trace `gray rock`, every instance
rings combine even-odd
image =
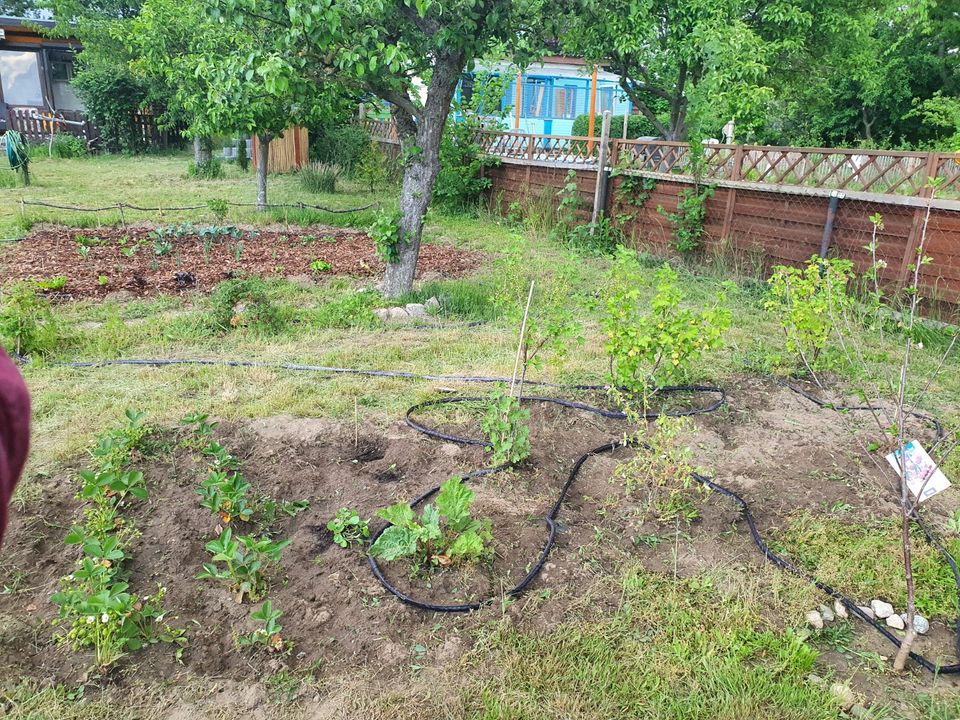
[[[914,614],[914,629],[917,634],[924,635],[928,633],[930,628],[930,623],[926,618],[918,614]],[[900,616],[904,623],[904,627],[906,628],[907,614],[903,612]]]
[[[894,614],[894,609],[891,604],[881,600],[877,599],[871,601],[870,606],[877,618],[884,619]]]
[[[856,703],[857,699],[855,693],[846,684],[840,683],[833,683],[830,688],[831,693],[837,700],[841,708],[844,712],[849,711]]]
[[[420,303],[408,303],[405,308],[406,312],[412,317],[425,317],[427,314],[427,309],[425,305]]]
[[[885,619],[887,626],[899,630],[905,629],[905,620],[899,615],[893,614],[886,617]]]
[[[806,613],[805,618],[808,624],[812,626],[814,629],[821,630],[824,626],[823,619],[819,611],[814,610]]]
[[[874,612],[871,607],[863,606],[858,606],[859,610],[870,619],[875,619],[876,617]]]
[[[384,322],[388,321],[390,316],[390,308],[380,308],[373,311],[375,316],[379,319]]]
[[[389,320],[394,321],[400,321],[409,319],[410,316],[404,308],[398,307],[394,307],[389,309]]]
[[[439,446],[439,452],[444,455],[450,457],[454,457],[460,455],[462,449],[457,445],[453,443],[444,443]]]
[[[823,678],[813,673],[809,673],[807,677],[807,681],[815,685],[823,685],[824,683]]]
[[[826,605],[819,605],[819,611],[824,621],[829,622],[833,622],[835,619],[835,615],[832,609]]]
[[[833,608],[835,614],[837,618],[845,619],[849,617],[849,614],[845,605],[839,600],[834,599]]]
[[[428,311],[438,310],[441,306],[439,300],[435,297],[430,297],[424,304]]]

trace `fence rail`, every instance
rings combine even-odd
[[[93,148],[101,138],[100,130],[81,112],[64,110],[54,112],[34,107],[11,107],[8,111],[8,129],[20,132],[26,141],[33,143],[44,143],[50,141],[52,135],[56,133],[70,134],[83,139],[89,148]],[[136,111],[131,118],[133,133],[139,140],[139,144],[144,147],[167,148],[170,144],[170,133],[159,128],[156,117],[149,107]]]
[[[743,181],[769,185],[919,197],[930,195],[930,180],[938,181],[937,194],[942,197],[960,197],[960,153],[950,153],[714,144],[703,144],[702,177],[708,180]],[[473,140],[483,153],[505,159],[551,163],[572,168],[597,165],[600,146],[600,138],[533,134],[494,130],[479,130]],[[692,177],[690,144],[676,141],[611,139],[608,148],[611,166],[684,178]],[[390,121],[366,119],[363,126],[378,140],[387,143],[397,143],[396,128]]]

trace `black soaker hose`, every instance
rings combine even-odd
[[[480,376],[430,375],[405,372],[252,361],[205,359],[118,359],[58,364],[70,368],[90,368],[102,366],[154,366],[189,365],[260,368],[442,381],[491,383],[506,383],[511,379]],[[843,604],[849,612],[872,626],[899,649],[901,642],[891,631],[863,612],[855,602],[830,586],[818,580],[769,548],[760,535],[747,502],[735,492],[695,472],[692,477],[705,486],[734,501],[747,524],[752,540],[770,562],[810,583]],[[522,592],[539,574],[555,541],[556,531],[555,519],[569,490],[584,464],[590,457],[628,445],[622,440],[615,440],[590,450],[577,459],[556,501],[545,519],[548,537],[536,563],[523,579],[504,595],[514,596]],[[406,415],[407,424],[416,431],[438,439],[468,445],[488,445],[485,441],[445,433],[424,426],[412,418],[417,411],[438,405],[480,400],[457,396],[421,403],[409,409]],[[386,589],[402,601],[415,607],[440,612],[461,612],[479,609],[491,601],[453,605],[438,605],[422,602],[408,596],[387,581],[374,558],[367,556],[373,573]],[[721,388],[709,386],[676,386],[661,388],[657,393],[665,395],[683,392],[702,392],[718,394],[719,398],[706,407],[662,413],[667,416],[692,416],[714,411],[725,403],[725,393]],[[612,419],[625,419],[624,413],[559,398],[524,396],[522,402],[545,402],[600,415]],[[955,560],[930,531],[915,510],[914,516],[929,541],[942,555],[954,574],[960,602],[960,570]],[[837,406],[823,401],[802,389],[787,383],[782,384],[820,407],[842,412],[875,410],[869,406]],[[960,664],[939,665],[912,651],[910,659],[933,674],[960,674]],[[526,381],[527,385],[578,390],[604,390],[606,385],[565,385],[536,381]],[[936,418],[916,413],[910,414],[933,425],[938,440],[943,437],[943,428]],[[473,471],[462,476],[466,480],[505,470],[507,465]],[[410,502],[411,507],[416,507],[440,490],[437,485]],[[956,625],[956,650],[960,657],[960,618]],[[650,421],[659,417],[661,413],[652,413],[642,418]],[[372,544],[388,526],[384,526],[371,540]]]

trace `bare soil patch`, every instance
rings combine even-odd
[[[119,228],[75,229],[45,226],[9,248],[0,259],[0,285],[11,280],[66,278],[66,285],[50,294],[63,299],[99,297],[121,290],[140,297],[166,293],[211,290],[218,282],[235,277],[325,277],[335,275],[370,277],[382,275],[384,267],[373,242],[364,232],[321,226],[254,229],[243,228],[237,233],[199,236],[200,225],[180,236],[162,237],[159,247],[151,233],[155,226],[141,225]],[[457,277],[479,266],[486,255],[445,245],[423,244],[417,268],[418,277]]]
[[[234,649],[233,632],[249,632],[251,604],[238,605],[227,590],[194,578],[208,557],[203,546],[215,533],[215,523],[193,490],[206,471],[193,452],[176,445],[174,431],[161,433],[168,446],[144,467],[152,497],[133,517],[143,535],[132,548],[131,588],[143,593],[165,584],[174,625],[187,629],[190,644],[178,666],[169,647],[157,646],[121,662],[121,676],[162,680],[175,685],[199,678],[242,681],[266,670],[315,667],[328,679],[373,678],[377,684],[408,677],[413,667],[446,667],[471,647],[473,633],[480,625],[505,618],[523,628],[548,630],[563,621],[585,587],[632,561],[652,571],[687,576],[718,567],[731,569],[748,584],[770,568],[749,538],[735,505],[716,494],[697,496],[698,518],[691,524],[661,524],[644,513],[642,497],[627,494],[612,472],[633,450],[590,458],[560,512],[557,541],[543,572],[519,601],[467,614],[432,614],[412,609],[387,594],[371,573],[364,554],[335,546],[325,525],[339,507],[350,506],[371,519],[378,508],[414,497],[451,476],[486,465],[483,450],[429,440],[398,422],[355,426],[322,419],[279,416],[219,425],[216,438],[242,460],[242,472],[256,491],[287,500],[309,499],[310,509],[280,525],[279,536],[293,539],[268,595],[283,614],[284,636],[295,644],[289,657],[256,656]],[[891,493],[831,410],[820,409],[772,380],[743,379],[728,388],[729,407],[696,419],[695,454],[704,469],[748,500],[763,534],[776,533],[799,510],[821,511],[840,501],[850,506],[849,522],[892,516]],[[445,603],[485,599],[518,582],[536,559],[546,538],[543,517],[555,500],[574,460],[584,451],[624,435],[625,424],[553,405],[533,404],[531,425],[532,457],[519,470],[475,480],[475,515],[491,518],[495,539],[493,563],[473,570],[443,570],[426,579],[409,576],[401,563],[388,564],[388,576],[404,591],[426,601]],[[50,621],[56,616],[49,599],[59,577],[73,570],[74,551],[61,541],[78,510],[69,473],[37,480],[43,495],[15,513],[0,570],[0,583],[13,590],[0,594],[0,666],[7,677],[33,676],[74,683],[83,679],[90,660],[52,641]],[[934,618],[932,632],[918,642],[920,652],[953,663],[951,618]],[[891,655],[894,649],[872,630],[857,624],[856,648]],[[857,658],[831,654],[824,661],[846,675],[861,667]],[[927,509],[934,524],[957,504],[953,492]],[[444,429],[480,436],[478,427],[462,415],[443,424]],[[912,679],[884,679],[915,693],[931,680],[919,674]],[[772,617],[777,625],[800,626],[803,617]],[[854,683],[871,693],[872,676],[859,673]],[[960,680],[940,678],[941,686],[960,689]]]

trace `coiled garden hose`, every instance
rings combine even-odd
[[[66,363],[57,366],[72,368],[90,368],[106,366],[154,366],[189,365],[257,368],[455,382],[508,383],[511,379],[481,376],[432,375],[398,371],[371,370],[313,365],[218,359],[117,359]],[[736,504],[754,543],[769,562],[807,581],[842,604],[852,614],[871,626],[899,649],[901,641],[894,633],[861,610],[854,601],[770,549],[759,533],[748,503],[734,491],[699,473],[693,473],[693,478],[702,485],[730,499]],[[557,530],[556,520],[567,494],[587,460],[594,456],[635,444],[619,438],[594,448],[577,458],[554,504],[544,519],[547,530],[547,538],[536,562],[528,573],[504,595],[515,596],[523,592],[540,573],[555,542]],[[460,444],[486,446],[487,441],[447,433],[428,427],[413,418],[417,412],[435,406],[478,401],[482,398],[455,396],[424,402],[410,408],[406,415],[407,424],[416,431],[437,439]],[[654,420],[662,414],[670,417],[700,415],[717,410],[726,402],[725,392],[719,387],[696,385],[659,388],[657,394],[663,396],[679,393],[712,393],[719,397],[707,406],[649,414],[640,419]],[[476,610],[490,603],[493,599],[480,602],[446,605],[427,603],[408,596],[390,583],[373,557],[368,556],[371,569],[381,584],[401,601],[417,608],[438,612],[462,612]],[[565,399],[540,396],[524,396],[519,399],[524,403],[539,402],[553,404],[614,419],[626,419],[625,413]],[[927,539],[941,554],[953,572],[960,604],[960,569],[948,550],[938,540],[915,510],[914,519],[922,529]],[[800,388],[786,382],[782,384],[820,407],[842,412],[875,410],[869,406],[839,406],[828,403]],[[912,651],[909,657],[921,667],[934,674],[960,674],[960,664],[939,665]],[[566,385],[537,381],[526,381],[526,385],[569,390],[605,390],[603,385]],[[506,465],[476,470],[462,475],[464,481],[502,471]],[[918,413],[910,414],[931,424],[939,441],[943,436],[942,426],[936,418]],[[441,487],[435,486],[410,502],[410,507],[416,507],[437,493]],[[960,617],[956,624],[956,652],[960,658]],[[389,525],[376,532],[370,542],[375,542]]]

